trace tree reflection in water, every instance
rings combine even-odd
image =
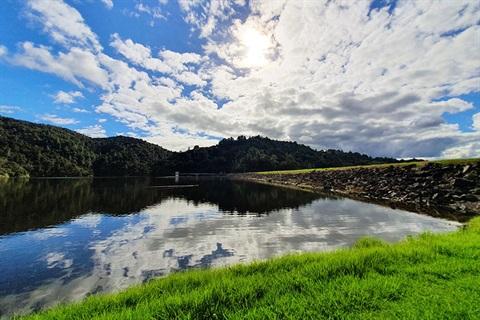
[[[248,182],[234,181],[224,178],[215,180],[213,184],[212,178],[203,178],[190,180],[183,178],[177,183],[182,184],[194,183],[199,184],[199,188],[155,189],[147,188],[151,186],[176,184],[173,179],[144,178],[89,178],[67,179],[20,179],[0,180],[0,235],[38,229],[61,224],[88,213],[98,213],[116,216],[140,212],[146,208],[160,203],[164,200],[174,197],[191,201],[195,204],[206,203],[217,205],[222,212],[245,214],[267,214],[273,211],[286,208],[297,208],[320,198],[320,195],[296,190],[275,187]]]

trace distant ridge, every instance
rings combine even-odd
[[[279,141],[259,136],[250,137],[240,136],[236,139],[230,138],[221,140],[218,145],[204,148],[196,147],[185,152],[174,153],[169,157],[165,158],[158,163],[153,172],[156,175],[170,174],[175,171],[206,173],[207,172],[251,172],[260,171],[336,167],[371,164],[392,163],[399,161],[392,158],[373,158],[363,154],[333,150],[317,151],[307,146],[293,142]]]
[[[246,172],[255,171],[331,167],[398,162],[395,158],[373,158],[363,154],[333,150],[317,151],[307,146],[293,142],[278,141],[259,136],[222,139],[218,145],[206,148],[196,147],[184,152],[173,152],[140,139],[121,136],[106,138],[91,138],[71,130],[50,125],[40,124],[0,116],[0,176],[65,177],[88,176],[127,176],[172,175],[175,171],[205,173],[215,173]]]

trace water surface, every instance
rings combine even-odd
[[[303,191],[225,179],[196,179],[138,178],[112,179],[49,179],[7,180],[0,183],[0,317],[12,316],[14,312],[26,313],[63,302],[76,301],[94,293],[114,292],[175,271],[201,267],[214,267],[265,259],[291,252],[329,250],[350,246],[363,236],[374,236],[389,241],[396,241],[426,230],[437,232],[455,230],[459,224],[412,213],[346,199],[337,199]],[[161,188],[170,185],[190,185],[184,188]]]

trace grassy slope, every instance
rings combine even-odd
[[[340,167],[324,168],[305,169],[293,170],[271,171],[257,172],[255,173],[264,174],[293,174],[306,173],[314,171],[342,170],[350,169],[355,168],[370,168],[377,167],[400,166],[407,166],[413,164],[419,166],[423,166],[429,163],[437,163],[447,165],[451,164],[454,165],[464,165],[469,164],[476,163],[480,162],[480,158],[473,158],[471,159],[463,159],[441,160],[431,161],[413,162],[409,162],[389,164],[368,165]]]
[[[326,253],[308,253],[291,255],[267,261],[207,271],[194,271],[171,275],[142,286],[134,287],[122,293],[100,297],[92,297],[77,305],[61,307],[28,317],[28,319],[256,319],[307,319],[311,318],[364,319],[480,319],[480,217],[472,220],[465,230],[444,234],[425,233],[415,238],[391,245],[370,238],[360,239],[355,248]]]

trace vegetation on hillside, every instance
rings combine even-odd
[[[33,176],[37,177],[94,176],[118,176],[149,175],[152,169],[153,164],[168,156],[171,152],[158,146],[139,139],[124,137],[97,139],[91,138],[73,131],[55,126],[33,123],[0,116],[0,176]]]
[[[92,175],[91,167],[95,157],[93,150],[92,139],[73,131],[48,125],[34,124],[29,122],[16,120],[10,118],[0,117],[0,156],[11,170],[7,171],[3,165],[1,166],[3,173],[13,176],[23,176],[27,174],[31,176],[85,176]]]
[[[94,139],[94,150],[97,156],[92,165],[94,176],[147,176],[151,174],[154,165],[171,154],[171,152],[157,145],[138,139],[128,137],[118,136],[119,137],[103,138]]]
[[[157,145],[138,139],[127,137],[91,138],[70,130],[53,126],[17,120],[0,116],[0,176],[34,176],[38,177],[65,176],[125,176],[172,175],[176,171],[202,173],[222,173],[334,167],[398,162],[391,158],[373,158],[363,154],[333,150],[317,151],[307,146],[291,142],[277,141],[258,136],[248,138],[243,136],[221,140],[218,145],[206,148],[197,147],[184,152],[171,152]]]
[[[293,142],[277,141],[264,137],[256,136],[248,138],[240,135],[237,139],[231,138],[221,140],[218,145],[206,148],[195,147],[194,149],[183,152],[175,153],[159,162],[153,171],[155,175],[171,174],[176,171],[204,173],[209,172],[250,172],[257,171],[314,168],[337,167],[368,164],[389,163],[398,162],[394,158],[373,158],[363,154],[333,150],[317,151],[307,146]]]
[[[466,228],[453,233],[441,234],[424,233],[417,237],[410,237],[405,241],[395,244],[388,244],[377,239],[363,238],[351,249],[325,253],[309,253],[295,254],[262,262],[213,270],[190,271],[171,275],[165,278],[152,281],[144,285],[133,287],[119,294],[100,296],[92,296],[79,304],[59,307],[26,317],[25,319],[322,319],[479,319],[480,284],[479,259],[480,253],[480,218],[473,218]]]

